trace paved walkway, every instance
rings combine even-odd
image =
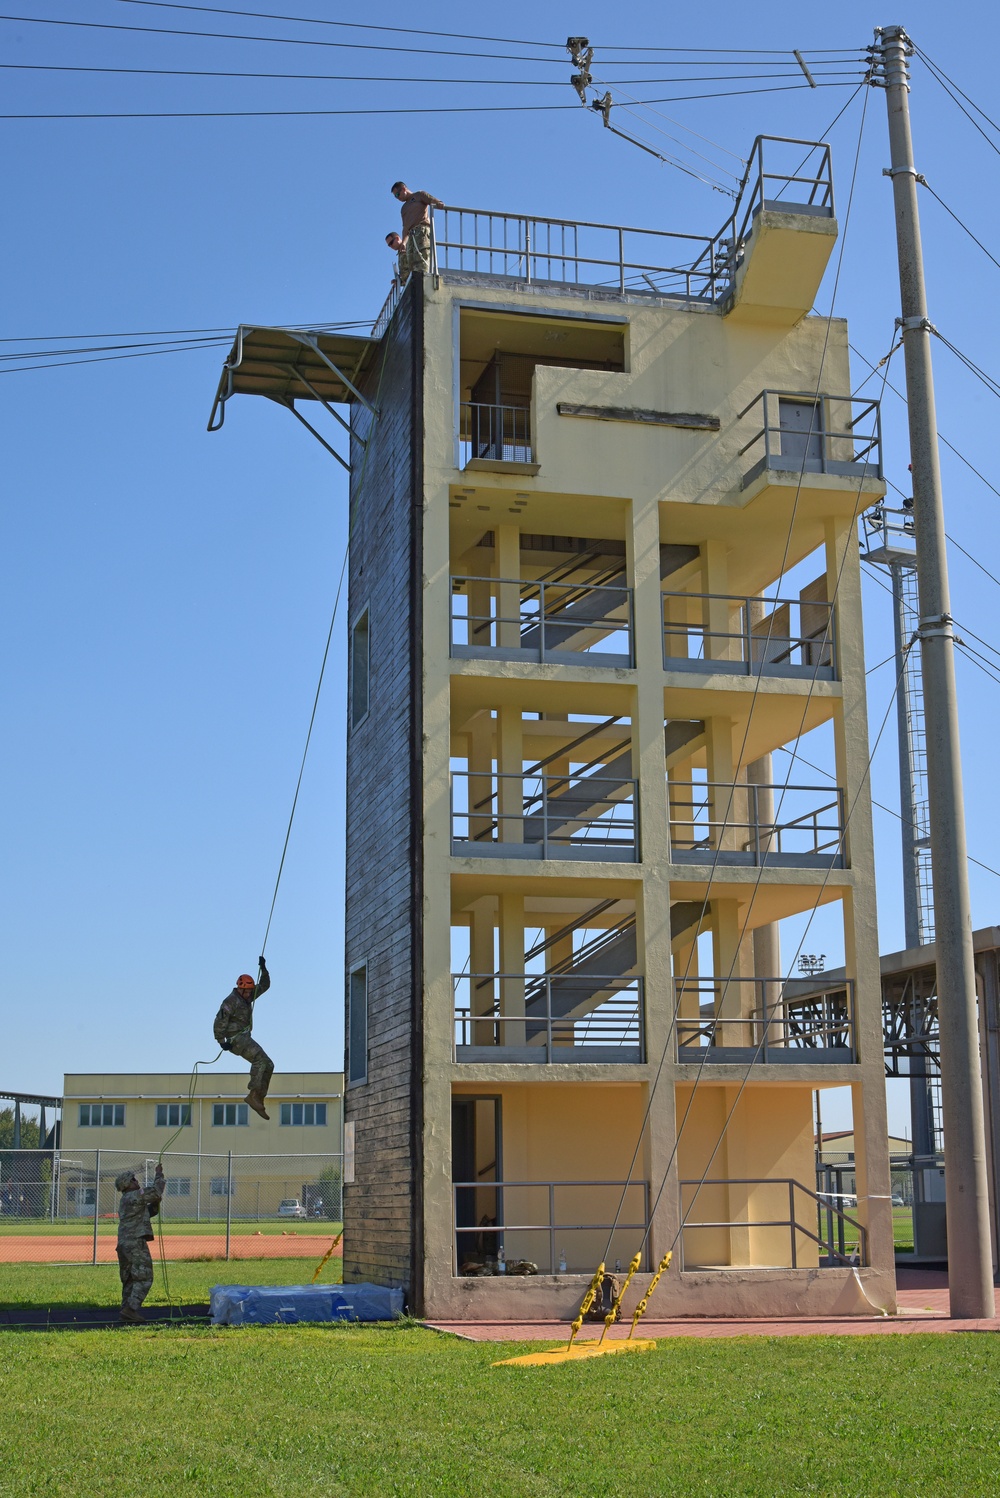
[[[93,1239],[85,1236],[0,1236],[0,1263],[92,1264],[93,1260]],[[293,1229],[277,1233],[232,1233],[230,1259],[304,1258],[318,1262],[330,1245],[331,1238],[314,1234],[299,1235]],[[217,1234],[186,1234],[169,1232],[164,1235],[163,1244],[168,1261],[225,1257],[225,1233]],[[98,1238],[97,1263],[116,1263],[116,1236],[100,1234]],[[158,1243],[150,1245],[155,1258],[159,1252]],[[339,1244],[333,1257],[340,1257],[343,1249]]]
[[[697,1318],[653,1319],[647,1316],[641,1322],[636,1334],[645,1338],[700,1337],[853,1335],[1000,1331],[1000,1314],[988,1319],[954,1320],[949,1316],[947,1271],[903,1269],[897,1271],[898,1314],[893,1318],[874,1315],[836,1318],[789,1318],[775,1319]],[[568,1323],[555,1321],[501,1322],[464,1322],[432,1321],[425,1323],[435,1329],[475,1341],[556,1341],[569,1337]],[[603,1329],[599,1324],[589,1323],[582,1329],[577,1341],[598,1339]],[[627,1336],[628,1324],[624,1323],[608,1334],[615,1338]]]

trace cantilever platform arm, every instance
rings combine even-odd
[[[378,411],[361,393],[348,377],[321,349],[315,335],[289,329],[286,331],[290,337],[310,348],[327,366],[336,377],[341,380],[357,401],[365,407],[373,417],[378,417]]]
[[[312,425],[296,408],[292,398],[269,395],[269,399],[289,410],[292,414],[341,465],[348,473],[352,472],[350,463],[341,456],[336,450]]]

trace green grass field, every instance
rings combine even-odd
[[[389,1328],[127,1329],[78,1333],[5,1333],[0,1364],[0,1495],[9,1498],[164,1498],[190,1493],[202,1498],[386,1498],[390,1495],[453,1495],[457,1498],[602,1498],[703,1494],[739,1498],[816,1494],[839,1498],[993,1498],[1000,1488],[1000,1341],[988,1335],[908,1335],[871,1337],[664,1341],[653,1352],[546,1369],[491,1368],[492,1359],[514,1349],[463,1342],[405,1323]]]
[[[0,1308],[67,1306],[115,1306],[120,1303],[121,1286],[117,1265],[13,1265],[0,1263]],[[300,1284],[310,1282],[320,1256],[315,1259],[277,1259],[168,1263],[169,1300],[176,1304],[199,1304],[208,1301],[211,1287],[218,1284]],[[153,1245],[155,1281],[146,1303],[151,1306],[168,1304],[155,1244]],[[330,1259],[322,1272],[321,1283],[340,1283],[343,1263],[336,1257]]]

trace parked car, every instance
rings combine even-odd
[[[306,1218],[307,1214],[305,1209],[298,1199],[293,1198],[291,1199],[284,1199],[279,1203],[278,1213],[279,1217],[283,1217]]]

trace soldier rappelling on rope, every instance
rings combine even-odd
[[[265,1119],[269,1118],[264,1103],[274,1068],[273,1063],[261,1046],[252,1038],[253,1004],[270,986],[270,979],[263,954],[259,959],[259,977],[256,983],[250,974],[240,974],[234,988],[222,1003],[214,1021],[214,1033],[216,1041],[222,1048],[250,1062],[251,1068],[246,1104]]]

